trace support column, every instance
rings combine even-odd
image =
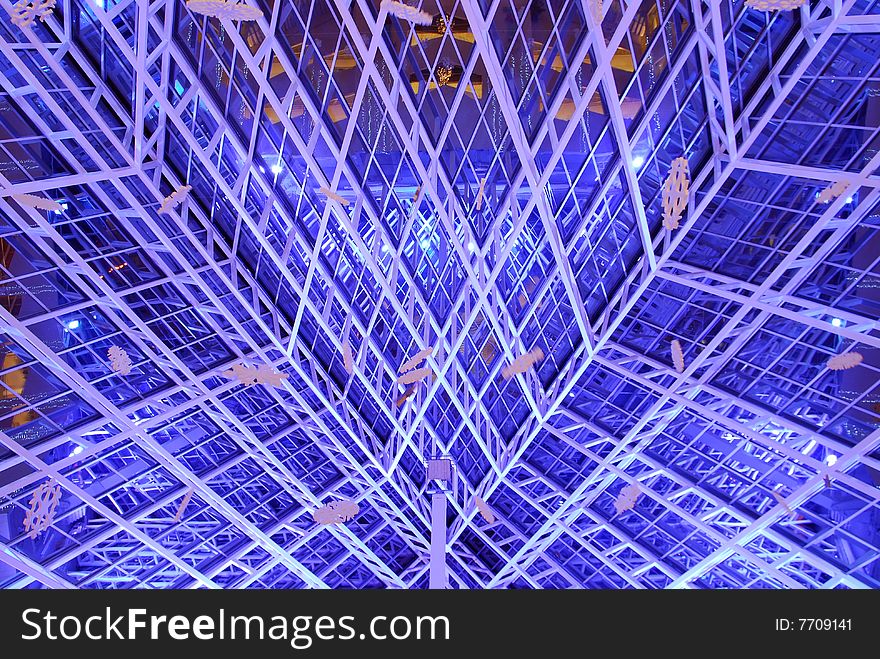
[[[429,589],[446,589],[448,585],[446,570],[446,538],[447,532],[446,521],[447,499],[445,492],[434,492],[431,499],[432,521],[429,584]]]

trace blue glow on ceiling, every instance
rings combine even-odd
[[[599,26],[587,0],[423,2],[434,23],[419,27],[387,15],[376,0],[253,2],[264,18],[230,23],[190,12],[184,3],[72,0],[27,31],[0,20],[0,440],[0,585],[5,587],[168,588],[427,588],[432,523],[426,460],[444,455],[455,463],[445,518],[449,588],[880,588],[880,60],[880,1],[813,1],[800,11],[762,12],[736,2],[605,0]],[[664,229],[664,182],[678,157],[689,161],[689,196],[679,229]],[[34,490],[48,480],[62,486],[52,525],[34,538],[24,528]],[[235,364],[264,365],[287,376],[280,385],[246,384],[226,375]],[[342,525],[316,525],[313,511],[338,499],[357,502],[358,514]],[[427,346],[429,375],[411,389],[398,383],[400,365]],[[501,370],[535,347],[546,355],[524,374],[505,379]],[[63,202],[61,211],[40,210],[20,200],[25,193]],[[827,362],[844,352],[862,355],[859,365],[835,371]],[[126,351],[132,369],[124,375],[107,357],[113,345]],[[182,203],[160,214],[163,198],[191,185]],[[634,483],[639,494],[628,511],[618,503]],[[493,511],[494,523],[476,511],[477,496]],[[673,361],[672,340],[682,346],[683,369]]]

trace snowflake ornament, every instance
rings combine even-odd
[[[56,4],[56,0],[21,0],[13,6],[11,13],[11,22],[22,29],[32,26],[37,17],[44,22],[49,14],[51,14]]]
[[[777,502],[778,504],[782,506],[788,515],[795,515],[794,511],[790,507],[785,500],[780,494],[775,491],[772,491],[771,494]]]
[[[184,512],[186,509],[194,493],[194,489],[191,488],[185,495],[173,519],[175,523],[180,521]]]
[[[485,177],[481,179],[475,204],[476,210],[481,210],[484,196],[484,190],[486,181]]]
[[[409,370],[413,369],[430,356],[433,352],[433,346],[420,351],[415,355],[403,363],[399,368],[398,373],[404,373]]]
[[[386,8],[389,14],[395,16],[400,19],[411,22],[417,25],[428,26],[432,24],[433,20],[432,15],[415,7],[393,0],[384,0],[381,4],[382,8]]]
[[[131,358],[123,348],[113,345],[108,350],[108,357],[110,360],[112,370],[124,376],[130,374],[132,366]]]
[[[359,506],[354,502],[348,500],[332,501],[313,512],[313,518],[315,522],[321,525],[326,525],[342,523],[351,520],[359,511]]]
[[[158,211],[161,214],[166,213],[170,213],[171,209],[176,207],[182,203],[186,198],[191,190],[193,186],[186,185],[180,187],[164,199]]]
[[[427,367],[410,371],[398,377],[397,383],[403,385],[420,382],[432,374],[432,370]]]
[[[41,484],[33,493],[29,503],[30,509],[26,512],[24,522],[24,529],[31,539],[35,539],[43,531],[47,529],[54,523],[55,513],[61,494],[61,486],[52,479]]]
[[[544,358],[544,354],[541,348],[536,348],[516,358],[513,362],[502,370],[501,374],[504,380],[508,380],[515,376],[526,372],[536,363]]]
[[[353,361],[353,354],[352,349],[350,344],[347,340],[342,343],[341,347],[343,358],[343,366],[347,373],[352,374],[354,366]]]
[[[187,0],[186,4],[187,8],[196,13],[220,19],[248,21],[254,21],[264,16],[263,13],[258,9],[243,3],[238,3],[228,0]]]
[[[59,202],[34,195],[28,194],[15,194],[11,197],[21,205],[32,208],[54,212],[61,212],[64,208]]]
[[[626,487],[622,488],[617,498],[614,503],[615,509],[618,514],[631,509],[634,508],[638,498],[642,493],[634,483]]]
[[[419,383],[412,383],[396,401],[396,406],[401,407],[407,399],[411,397],[415,392],[417,388]]]
[[[789,11],[800,7],[804,5],[807,0],[746,0],[745,4],[750,8],[762,11]]]
[[[679,373],[683,373],[685,369],[685,365],[684,354],[680,342],[676,339],[671,342],[671,354],[675,370]]]
[[[670,172],[664,183],[662,196],[663,210],[663,226],[670,231],[678,228],[681,217],[688,200],[689,188],[689,172],[687,159],[682,156],[672,161]]]
[[[494,514],[489,506],[479,497],[474,497],[476,507],[480,514],[487,522],[491,524],[496,521]]]
[[[286,373],[275,373],[272,368],[265,364],[255,368],[246,366],[242,364],[235,364],[230,371],[223,372],[223,376],[229,379],[238,379],[241,384],[248,386],[255,384],[259,384],[270,385],[280,389],[283,388],[281,381],[289,377]]]
[[[829,370],[837,371],[850,369],[860,364],[863,360],[863,356],[857,352],[847,352],[833,357],[828,360],[826,365]]]
[[[822,204],[826,204],[843,194],[846,190],[849,184],[849,181],[837,181],[817,195],[816,202]]]
[[[346,207],[350,204],[349,200],[348,200],[331,190],[322,186],[318,191],[329,199],[337,202]]]

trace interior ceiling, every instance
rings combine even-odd
[[[431,516],[425,459],[447,455],[456,465],[448,503],[447,562],[451,588],[880,588],[880,329],[880,1],[813,2],[796,11],[762,12],[728,0],[605,0],[598,26],[592,0],[424,0],[433,24],[416,27],[380,12],[378,0],[247,0],[264,18],[235,24],[193,13],[179,0],[59,0],[53,13],[27,30],[0,19],[0,584],[10,588],[427,587]],[[691,195],[679,229],[663,228],[662,187],[673,159],[688,158]],[[35,488],[52,480],[62,488],[53,526],[33,539],[23,526]],[[399,405],[398,366],[429,345],[432,375]],[[243,385],[222,375],[235,364],[268,365],[287,375],[280,387]],[[315,525],[314,509],[342,498],[357,502],[360,512],[346,524]],[[546,356],[525,374],[505,381],[501,370],[533,347]],[[28,208],[9,195],[33,193],[62,203],[60,212]],[[111,346],[123,347],[134,363],[130,375],[114,373],[106,355]],[[849,350],[865,358],[849,371],[828,370],[826,360]],[[618,514],[614,501],[633,482],[641,493],[633,509]],[[192,192],[168,214],[158,213],[163,199],[185,184]],[[816,195],[842,180],[845,193],[824,205]],[[679,340],[687,368],[677,372],[669,347]],[[488,503],[494,523],[478,515],[476,497]],[[317,191],[323,186],[351,202],[345,207]],[[353,350],[354,373],[342,364],[345,343]]]

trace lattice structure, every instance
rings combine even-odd
[[[880,396],[880,249],[880,90],[878,0],[815,1],[795,11],[760,12],[737,2],[604,3],[603,30],[592,2],[421,3],[415,21],[390,18],[369,0],[300,1],[253,4],[212,3],[219,21],[187,3],[72,0],[26,30],[10,26],[0,44],[4,84],[0,188],[0,531],[0,583],[3,587],[168,588],[422,588],[428,586],[431,516],[425,460],[444,455],[456,465],[448,502],[448,578],[453,588],[880,588]],[[32,539],[24,525],[34,491],[48,481],[60,488],[52,524]],[[357,517],[349,523],[316,524],[313,513],[330,501],[357,502]],[[123,348],[136,366],[124,377],[107,362],[110,346]],[[537,345],[543,353],[521,378],[501,374]],[[405,373],[418,380],[400,386],[398,367],[427,346],[434,352]],[[158,202],[186,184],[189,197],[166,214]],[[619,493],[637,482],[635,505],[617,513]],[[670,355],[675,340],[688,356],[681,373]],[[20,204],[25,194],[55,202],[51,209]],[[354,202],[345,207],[318,192],[321,187]],[[245,386],[262,368],[269,386]],[[475,510],[478,497],[493,521]]]

